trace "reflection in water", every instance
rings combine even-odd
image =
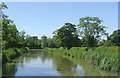
[[[2,68],[2,72],[3,70],[2,74],[5,75],[10,76],[14,76],[17,70],[17,69],[15,64],[12,64],[8,65],[3,65]]]
[[[67,76],[74,75],[76,73],[76,69],[77,65],[76,65],[71,61],[66,58],[64,58],[60,56],[55,56],[53,60],[53,63],[55,67],[56,65],[56,70],[61,74]]]
[[[12,61],[12,63],[8,63],[4,65],[3,66],[3,75],[6,76],[111,76],[109,75],[114,76],[118,74],[116,73],[108,72],[95,69],[91,64],[87,63],[82,60],[68,57],[67,56],[63,56],[46,52],[40,50],[38,51],[32,51],[26,54],[24,54],[21,56]]]

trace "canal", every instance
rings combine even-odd
[[[17,58],[13,60],[8,63],[4,64],[2,67],[3,73],[2,71],[3,76],[118,76],[118,73],[114,72],[110,72],[101,70],[94,68],[94,66],[87,62],[81,59],[71,58],[71,57],[59,54],[49,53],[51,52],[46,52],[42,50],[32,50],[28,53],[26,53]]]

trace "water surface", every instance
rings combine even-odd
[[[10,63],[5,63],[7,64],[3,65],[3,76],[118,76],[118,73],[114,72],[110,72],[96,69],[95,70],[94,66],[88,63],[83,60],[69,57],[70,56],[59,55],[61,54],[55,54],[48,52],[46,52],[42,50],[33,50],[28,53],[22,55],[14,60]]]

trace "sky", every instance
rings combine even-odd
[[[118,29],[118,3],[116,2],[5,2],[5,4],[9,7],[7,8],[9,9],[5,10],[5,14],[8,15],[11,20],[14,20],[14,22],[19,30],[20,31],[25,30],[25,32],[29,35],[33,36],[37,36],[40,38],[44,35],[46,35],[48,37],[52,37],[53,35],[52,33],[56,30],[63,26],[65,24],[63,23],[69,22],[76,25],[79,23],[79,19],[83,17],[89,16],[92,17],[98,17],[105,22],[102,23],[102,25],[107,26],[107,27],[106,31],[110,34],[112,34],[113,31]]]
[[[118,2],[120,0],[0,0],[3,2]]]

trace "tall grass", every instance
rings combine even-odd
[[[60,53],[64,55],[67,55],[74,58],[83,59],[86,61],[87,61],[93,64],[96,68],[108,71],[111,71],[120,72],[120,65],[118,63],[119,59],[118,58],[118,48],[117,46],[109,47],[105,47],[101,46],[93,49],[86,50],[88,49],[85,47],[73,47],[69,50],[65,49],[61,47],[62,48],[45,48],[45,51],[49,51],[55,53]]]

